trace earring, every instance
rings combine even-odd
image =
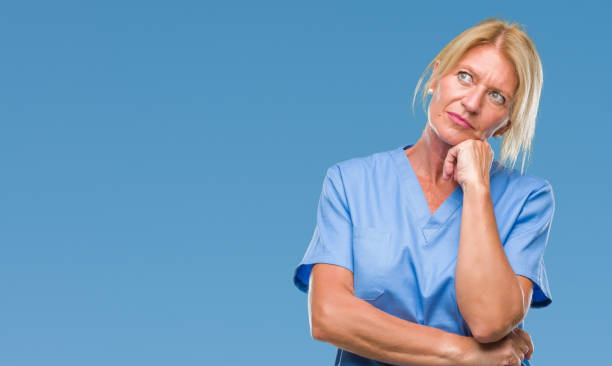
[[[433,89],[431,88],[429,88],[427,92],[427,94],[431,94],[429,95],[433,94]]]

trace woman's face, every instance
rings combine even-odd
[[[486,140],[496,132],[496,138],[510,127],[509,115],[511,102],[518,83],[513,65],[492,45],[482,45],[474,48],[467,52],[453,68],[435,84],[432,83],[433,94],[429,107],[429,124],[437,135],[446,143],[453,146],[468,139],[475,139]],[[437,61],[433,69],[439,65]]]

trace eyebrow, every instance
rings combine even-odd
[[[468,70],[478,79],[480,78],[480,75],[473,69],[469,66],[464,64],[460,64],[456,67],[460,68],[464,68]],[[494,87],[492,88],[498,91],[499,91],[504,94],[504,96],[508,99],[512,99],[512,94],[507,91],[503,90],[502,89],[497,87]]]

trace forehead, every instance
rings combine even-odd
[[[464,54],[453,69],[467,68],[473,74],[476,82],[485,84],[487,87],[499,90],[503,92],[508,96],[513,95],[518,83],[515,69],[512,63],[498,50],[494,46],[488,45],[483,45],[471,49]]]

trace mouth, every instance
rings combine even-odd
[[[447,112],[448,115],[451,120],[460,125],[467,128],[473,129],[473,126],[466,120],[457,114],[451,112]]]

